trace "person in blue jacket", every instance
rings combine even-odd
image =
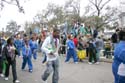
[[[29,46],[30,45],[32,51],[33,57],[36,61],[37,58],[37,52],[38,44],[36,38],[36,36],[34,34],[29,42]]]
[[[22,42],[20,38],[20,35],[17,35],[15,40],[14,43],[16,47],[18,52],[18,56],[22,55],[20,53],[22,46]]]
[[[2,47],[6,46],[7,44],[7,40],[3,38],[1,38]]]
[[[112,69],[115,81],[114,83],[125,83],[125,31],[120,31],[119,33],[119,37],[120,41],[116,47],[115,46],[114,55],[114,62],[112,64]]]
[[[67,47],[68,47],[67,54],[65,62],[69,62],[69,61],[71,57],[72,56],[74,60],[74,63],[78,63],[78,60],[75,48],[76,48],[74,42],[72,40],[72,36],[70,35],[68,36]]]
[[[31,72],[33,71],[33,67],[31,59],[32,55],[31,48],[30,49],[28,38],[26,41],[25,39],[25,44],[23,48],[22,49],[23,62],[22,65],[22,69],[23,71],[25,67],[28,62],[29,72]]]
[[[27,34],[24,34],[22,40],[21,39],[22,45],[23,48],[25,45],[25,40],[27,40],[27,36],[28,38]]]

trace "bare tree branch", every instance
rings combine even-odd
[[[97,0],[95,0],[95,4],[97,5]]]
[[[95,6],[97,5],[92,1],[94,0],[89,0],[90,4],[91,3]]]
[[[1,0],[0,5],[0,9],[2,10],[4,6],[3,2]]]
[[[12,5],[14,5],[18,7],[19,11],[20,12],[24,13],[24,10],[22,6],[20,6],[19,0],[1,0],[0,5],[1,11],[4,7],[5,3]]]
[[[102,10],[106,4],[107,4],[112,0],[109,0],[105,2],[100,8],[100,10]]]
[[[100,7],[100,5],[102,2],[102,0],[100,0],[98,4],[98,7]]]
[[[97,0],[95,0],[95,4],[93,1],[94,0],[89,0],[91,4],[92,3],[96,8],[98,13],[98,16],[100,16],[100,9],[97,3]]]
[[[115,21],[119,18],[114,18],[116,19],[111,19],[99,25],[99,27],[101,27],[110,23],[113,21]]]
[[[19,9],[19,12],[25,13],[23,8],[24,7],[20,6],[19,0],[16,0],[17,5]]]
[[[17,5],[13,3],[13,0],[9,1],[3,0],[2,1],[8,4],[15,5]]]

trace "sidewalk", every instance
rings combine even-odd
[[[100,62],[112,63],[113,61],[113,57],[112,59],[108,59],[105,57],[101,56],[100,58]],[[63,54],[65,55],[59,55],[65,57],[67,55]],[[87,61],[88,61],[88,58],[84,59]]]
[[[104,57],[100,57],[100,61],[103,62],[112,63],[113,61],[113,59],[108,59]]]

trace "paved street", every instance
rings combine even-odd
[[[71,59],[71,63],[64,63],[64,57],[61,56],[60,59],[60,79],[59,83],[113,83],[113,76],[111,70],[111,63],[106,63],[102,62],[98,65],[89,65],[86,61],[82,63],[76,64],[72,63],[72,61]],[[34,69],[33,73],[30,73],[26,70],[27,71],[21,71],[21,65],[22,61],[19,57],[17,60],[17,69],[18,77],[21,82],[22,83],[42,83],[41,80],[41,75],[43,72],[45,68],[46,67],[42,65],[41,60],[41,56],[39,56],[37,61],[33,60]],[[4,81],[3,78],[0,78],[0,83],[12,83],[12,75],[10,70],[10,74],[9,81]],[[52,77],[50,76],[48,80],[48,83],[52,83],[51,81]],[[29,68],[26,67],[27,70]]]

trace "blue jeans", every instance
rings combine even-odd
[[[21,49],[20,46],[18,49],[17,47],[18,55],[19,56],[22,54],[20,53]]]
[[[36,60],[37,58],[37,49],[32,49],[33,58]]]
[[[74,62],[78,62],[78,58],[75,50],[73,49],[68,49],[67,52],[67,54],[65,62],[68,62],[70,60],[71,56],[73,57],[74,61]]]
[[[33,69],[32,60],[31,62],[31,57],[23,57],[22,69],[24,69],[27,63],[28,63],[29,70],[32,70]]]

